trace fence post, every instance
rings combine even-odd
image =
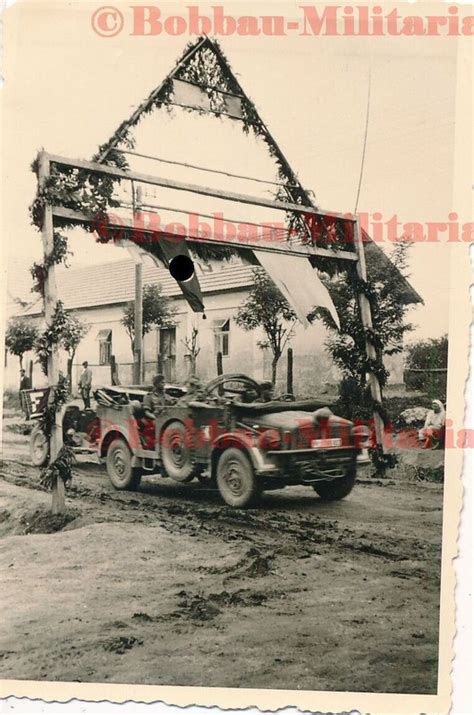
[[[287,353],[287,393],[293,395],[293,349],[289,346]]]
[[[219,376],[223,374],[223,359],[222,352],[219,351],[217,354],[217,375]],[[221,395],[223,394],[223,390],[222,386],[219,386],[218,390],[218,394]]]
[[[118,373],[118,365],[117,367],[116,359],[114,355],[111,355],[110,362],[111,380],[111,384],[112,386],[121,384],[120,383]]]
[[[135,290],[134,313],[134,380],[135,384],[142,384],[143,349],[142,324],[143,319],[142,278],[142,262],[135,263]]]

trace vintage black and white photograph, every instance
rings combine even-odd
[[[450,7],[448,37],[446,6],[404,5],[399,18],[328,6],[252,5],[201,6],[23,2],[5,13],[3,185],[4,321],[2,456],[0,471],[0,534],[1,592],[0,674],[4,695],[23,693],[20,680],[65,684],[67,698],[90,684],[432,696],[440,713],[448,702],[453,599],[450,566],[458,514],[456,460],[469,435],[459,420],[467,361],[467,291],[462,266],[472,231],[453,202],[457,78],[461,9]],[[453,314],[466,351],[453,370]],[[304,702],[283,695],[280,704]]]

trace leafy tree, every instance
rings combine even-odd
[[[447,369],[448,353],[448,337],[445,335],[440,338],[435,339],[423,340],[414,343],[407,348],[407,367],[410,369],[421,369],[425,370],[440,369]]]
[[[14,318],[9,321],[6,329],[5,342],[6,347],[10,353],[18,356],[21,370],[23,367],[23,355],[27,352],[33,349],[36,340],[38,336],[38,331],[37,327],[26,320],[21,318]]]
[[[236,317],[236,323],[247,331],[262,327],[268,340],[259,342],[260,347],[270,347],[272,351],[272,380],[275,384],[278,362],[286,345],[293,335],[293,330],[296,316],[288,303],[264,269],[256,267],[253,271],[254,283],[247,298],[240,307]]]
[[[193,327],[192,329],[191,336],[186,337],[182,342],[190,358],[190,375],[195,375],[196,371],[196,366],[197,358],[200,352],[199,342],[198,340],[199,332],[197,328]]]
[[[62,329],[60,342],[61,346],[67,352],[68,356],[67,376],[70,388],[72,384],[72,367],[75,354],[78,346],[83,338],[87,333],[89,329],[89,325],[81,320],[74,314],[66,314],[64,324]]]
[[[448,337],[445,335],[439,338],[419,341],[407,347],[406,376],[407,386],[413,389],[419,389],[427,393],[430,398],[436,398],[444,400],[446,396],[448,356]]]
[[[399,275],[407,276],[407,259],[410,242],[403,239],[395,244],[389,259],[398,271],[387,271],[386,265],[366,255],[368,282],[362,287],[355,274],[342,273],[324,280],[334,303],[340,320],[341,328],[337,329],[327,311],[317,308],[310,317],[321,317],[330,332],[326,342],[326,348],[343,376],[340,390],[344,400],[345,411],[348,417],[358,416],[363,417],[369,416],[371,409],[371,403],[367,385],[367,372],[369,367],[376,373],[383,388],[390,374],[383,364],[383,357],[400,353],[403,349],[403,342],[405,334],[413,330],[413,325],[405,320],[408,307],[403,299],[403,287]],[[366,354],[366,334],[361,323],[357,292],[358,288],[365,288],[371,306],[373,329],[370,336],[376,351],[376,361],[369,364]],[[352,394],[352,406],[346,402]]]
[[[168,298],[163,295],[161,286],[154,284],[149,284],[144,286],[142,299],[143,303],[142,338],[155,327],[164,328],[172,327],[175,323],[174,321],[175,309]],[[125,328],[130,338],[133,353],[135,334],[135,304],[132,300],[124,309],[124,314],[120,322]]]

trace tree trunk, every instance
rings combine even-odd
[[[272,382],[274,386],[276,384],[277,366],[278,364],[279,356],[274,356],[272,360]]]
[[[23,354],[21,354],[17,357],[19,357],[20,366],[20,370],[23,369]]]
[[[68,357],[67,364],[67,376],[69,388],[69,393],[72,394],[72,371],[73,363],[75,352]]]

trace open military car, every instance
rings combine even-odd
[[[178,482],[188,482],[196,478],[215,484],[224,501],[234,507],[245,507],[255,504],[262,491],[292,485],[309,485],[325,500],[338,500],[348,495],[354,486],[358,464],[368,460],[369,430],[366,426],[354,427],[353,423],[333,414],[326,404],[318,400],[295,401],[288,394],[263,402],[262,385],[244,374],[228,374],[219,376],[197,391],[187,394],[182,388],[166,386],[167,403],[153,421],[146,417],[142,405],[146,390],[140,388],[104,387],[95,391],[97,411],[65,410],[63,421],[63,442],[77,448],[95,450],[106,467],[111,482],[118,489],[137,489],[143,474],[159,473]]]

